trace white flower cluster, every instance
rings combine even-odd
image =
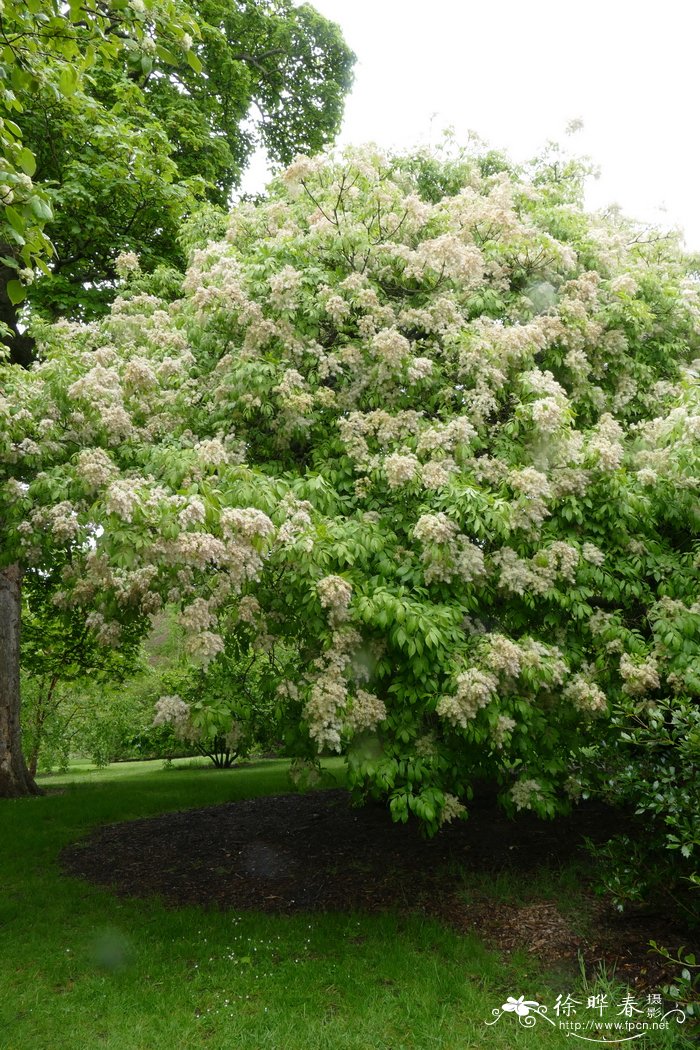
[[[77,474],[92,489],[98,489],[107,484],[114,476],[118,470],[107,453],[100,448],[82,449],[77,458]]]
[[[571,701],[578,710],[590,715],[601,714],[607,711],[607,698],[599,686],[581,674],[576,674],[567,684],[563,691],[564,698]]]
[[[447,544],[456,536],[459,527],[442,512],[435,514],[427,514],[420,517],[413,529],[414,537],[424,544]]]
[[[197,598],[180,612],[178,619],[181,625],[188,634],[207,630],[216,624],[217,616],[209,601],[202,598]]]
[[[416,739],[414,748],[417,755],[425,760],[429,760],[437,756],[438,752],[435,738],[432,733],[426,733]]]
[[[262,614],[262,609],[257,599],[251,595],[245,595],[240,600],[237,608],[238,620],[243,623],[255,624]]]
[[[468,417],[462,415],[456,417],[448,422],[427,427],[421,431],[418,440],[417,449],[419,453],[436,450],[441,450],[450,452],[454,451],[457,446],[468,445],[477,437],[477,432],[472,422]]]
[[[503,589],[522,595],[527,593],[544,594],[555,586],[559,577],[573,582],[579,562],[579,553],[577,549],[563,541],[557,541],[542,549],[530,559],[521,559],[512,548],[505,547],[495,553],[493,557],[494,564],[500,569],[499,584]]]
[[[504,715],[500,715],[494,728],[492,734],[494,745],[497,750],[501,750],[509,735],[516,727],[517,723],[513,718]]]
[[[114,621],[108,621],[103,614],[97,611],[92,611],[86,618],[86,627],[90,630],[95,631],[98,642],[106,647],[114,647],[118,645],[121,637],[122,631],[120,624]]]
[[[328,610],[328,618],[331,625],[335,627],[347,619],[349,606],[352,596],[352,585],[340,576],[334,575],[329,575],[318,581],[316,585],[322,607]]]
[[[213,438],[215,439],[201,441],[196,445],[194,450],[200,463],[205,467],[216,468],[227,464],[230,460],[229,454],[223,444],[220,438]]]
[[[417,383],[430,376],[433,370],[433,361],[429,358],[421,357],[417,357],[412,359],[408,366],[407,373],[408,379],[410,383]]]
[[[304,378],[297,369],[291,368],[284,372],[279,383],[274,389],[282,398],[286,399],[290,398],[306,387],[306,382]]]
[[[284,171],[282,176],[284,181],[288,187],[293,188],[298,184],[312,178],[319,170],[323,163],[323,159],[319,157],[313,158],[301,154],[297,154],[289,166]]]
[[[543,673],[548,685],[561,685],[569,673],[569,668],[563,657],[560,649],[554,645],[546,645],[533,639],[527,638],[520,641],[522,667],[539,668]]]
[[[384,702],[373,694],[358,688],[346,712],[345,723],[353,732],[359,732],[368,729],[373,729],[386,718],[386,708]]]
[[[483,551],[466,537],[458,534],[458,526],[443,513],[433,515],[422,515],[414,527],[414,537],[424,545],[420,556],[424,567],[424,577],[426,584],[436,581],[448,583],[457,578],[469,584],[485,572],[485,563]]]
[[[384,459],[384,468],[390,489],[397,489],[413,480],[419,470],[420,464],[416,456],[411,453],[403,453],[396,452],[391,454]]]
[[[142,505],[142,501],[139,491],[139,487],[144,482],[134,479],[118,478],[109,485],[105,495],[105,508],[108,513],[113,513],[127,523],[132,523],[134,511]]]
[[[185,650],[206,668],[225,648],[225,642],[221,635],[207,630],[196,632],[188,635],[185,641]]]
[[[155,714],[152,725],[155,727],[172,724],[177,736],[185,735],[189,723],[190,713],[190,706],[177,695],[161,696],[155,705]]]
[[[565,422],[565,405],[561,400],[554,397],[544,397],[536,400],[531,403],[530,409],[532,422],[537,430],[544,434],[550,434],[559,431]]]
[[[645,487],[654,487],[658,480],[658,473],[650,467],[643,467],[637,471],[637,477],[641,485]]]
[[[182,532],[174,542],[165,547],[165,554],[174,565],[178,563],[205,571],[210,566],[224,566],[227,562],[227,546],[221,539],[208,532]]]
[[[225,538],[241,537],[248,541],[258,538],[265,538],[273,536],[276,531],[274,524],[268,516],[257,508],[246,507],[244,508],[225,508],[221,511],[220,520],[221,529]]]
[[[641,696],[660,687],[660,680],[657,663],[652,659],[645,661],[636,662],[626,653],[621,656],[620,663],[620,674],[624,681],[623,692],[633,696]]]
[[[107,408],[113,408],[121,402],[121,386],[119,374],[113,369],[97,364],[69,387],[67,391],[68,397],[73,400],[83,399],[90,405],[96,405]]]
[[[518,811],[525,809],[531,809],[534,802],[542,798],[542,791],[540,783],[533,779],[524,779],[515,783],[511,789],[511,797]]]
[[[377,359],[384,368],[391,374],[400,368],[403,362],[410,354],[410,342],[395,328],[381,330],[375,335],[372,341],[372,348]]]
[[[138,271],[140,268],[139,258],[137,254],[133,252],[121,252],[117,257],[115,261],[115,268],[119,276],[123,278],[132,272]]]
[[[331,294],[325,299],[324,306],[327,314],[335,326],[339,328],[351,313],[351,306],[341,295]]]
[[[270,276],[268,281],[270,292],[270,301],[276,310],[285,311],[291,309],[296,303],[298,290],[301,286],[303,277],[301,273],[290,265],[286,265],[278,272]]]
[[[124,405],[120,403],[101,405],[99,418],[101,423],[108,435],[109,444],[116,445],[134,434],[134,427],[131,418]]]
[[[202,500],[196,497],[190,497],[178,514],[179,523],[185,528],[194,525],[200,524],[205,521],[206,513],[206,509]]]
[[[523,653],[519,645],[502,634],[492,634],[487,636],[488,644],[488,649],[484,660],[491,671],[514,678],[518,677],[521,670]]]
[[[404,410],[392,414],[383,410],[368,412],[352,411],[338,420],[338,426],[343,444],[348,455],[360,469],[366,469],[374,464],[369,449],[368,438],[373,438],[380,448],[384,448],[392,442],[403,439],[418,432],[421,421],[421,413],[413,410]]]
[[[616,295],[633,296],[638,292],[638,283],[630,273],[622,274],[615,278],[610,283],[610,288]]]
[[[551,488],[547,476],[533,467],[527,467],[517,470],[511,471],[508,477],[509,483],[514,490],[527,498],[536,499],[548,499],[551,495]]]
[[[421,467],[420,474],[422,484],[425,489],[439,491],[449,483],[452,476],[457,470],[454,460],[448,457],[442,460],[430,460]]]
[[[438,702],[436,709],[438,715],[450,722],[455,727],[466,728],[469,721],[473,720],[480,709],[486,707],[491,701],[495,695],[498,683],[496,677],[473,667],[457,675],[457,687],[455,695],[442,696]]]
[[[421,280],[426,278],[426,271],[458,281],[461,287],[475,286],[483,280],[484,270],[484,259],[478,248],[473,244],[466,243],[459,237],[451,233],[446,233],[437,237],[420,243],[413,253],[408,253],[405,275]]]
[[[620,466],[624,453],[622,442],[623,433],[622,428],[612,415],[605,413],[600,418],[593,434],[588,443],[588,451],[592,453],[597,466],[603,471],[614,471]]]
[[[20,532],[37,535],[47,530],[59,544],[69,543],[78,537],[80,531],[80,527],[75,508],[69,501],[62,501],[54,505],[45,508],[41,507],[32,512],[30,522],[23,522],[20,526]]]
[[[444,802],[440,813],[439,820],[440,826],[449,823],[466,812],[466,807],[461,803],[457,797],[449,793],[444,793]]]
[[[136,605],[144,612],[154,612],[160,607],[161,597],[150,589],[159,574],[156,565],[148,564],[133,570],[115,570],[112,574],[112,584],[117,601],[123,606]]]
[[[124,370],[123,377],[125,386],[132,388],[133,391],[147,391],[158,385],[158,381],[156,375],[148,361],[141,357],[134,357],[127,364]]]
[[[583,559],[594,566],[599,567],[605,563],[605,554],[596,546],[587,542],[582,545],[581,552]]]
[[[535,369],[524,373],[521,377],[521,383],[525,392],[535,395],[535,399],[529,405],[529,411],[532,422],[537,431],[544,435],[550,435],[561,430],[566,421],[569,403],[565,390],[554,378],[551,372]]]
[[[358,632],[346,627],[334,632],[328,651],[314,663],[315,673],[312,679],[309,697],[304,708],[304,716],[308,723],[310,735],[316,742],[319,753],[326,748],[340,752],[343,714],[348,698],[347,672],[352,660],[352,653],[360,648],[361,640]]]

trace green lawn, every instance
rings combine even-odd
[[[0,936],[0,1049],[5,1050],[264,1050],[439,1050],[583,1047],[541,1019],[528,1031],[510,1013],[489,1028],[485,1023],[508,996],[525,996],[551,1005],[558,993],[575,993],[574,976],[546,973],[525,956],[501,959],[474,939],[458,936],[437,923],[401,913],[378,917],[343,915],[283,917],[215,911],[204,908],[166,908],[156,900],[125,900],[59,873],[58,851],[93,825],[288,790],[286,762],[266,761],[226,772],[185,766],[164,772],[160,763],[132,763],[92,772],[82,769],[44,779],[45,786],[63,791],[36,799],[0,802]],[[642,1044],[662,1050],[681,1045],[675,1033]]]

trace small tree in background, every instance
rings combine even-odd
[[[36,775],[41,752],[47,748],[60,766],[67,761],[72,742],[79,733],[83,708],[87,708],[97,731],[101,723],[100,706],[96,697],[112,683],[121,682],[136,672],[140,662],[140,643],[144,625],[136,618],[121,634],[118,649],[100,644],[85,617],[70,609],[59,609],[53,601],[61,574],[55,569],[53,573],[33,573],[25,575],[21,657],[27,694],[31,701],[26,705],[23,723],[25,756],[30,774]]]

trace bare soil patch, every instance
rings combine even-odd
[[[473,804],[468,821],[453,824],[432,840],[423,840],[416,825],[393,824],[384,804],[353,808],[345,791],[335,790],[293,795],[270,796],[101,827],[63,851],[62,862],[67,873],[111,887],[119,894],[139,897],[157,895],[172,905],[191,904],[274,913],[416,911],[439,918],[462,932],[474,932],[505,954],[521,948],[546,963],[576,964],[580,952],[591,972],[599,962],[631,986],[657,990],[674,975],[661,959],[648,952],[650,938],[673,950],[692,940],[667,913],[645,911],[622,915],[593,895],[583,876],[574,914],[555,900],[532,898],[537,874],[544,868],[562,869],[585,857],[582,840],[604,841],[619,829],[619,815],[596,803],[582,805],[572,816],[545,824],[528,813],[510,821],[489,798]],[[520,901],[504,900],[488,890],[488,878],[506,870],[523,883]]]

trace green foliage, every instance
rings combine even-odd
[[[43,566],[62,552],[66,601],[94,620],[99,636],[170,604],[177,607],[188,657],[208,670],[187,699],[172,689],[166,707],[184,726],[192,715],[207,739],[224,718],[246,660],[253,658],[265,703],[275,695],[287,749],[305,760],[334,750],[345,754],[355,795],[384,797],[397,820],[420,819],[429,834],[465,812],[474,781],[496,781],[504,807],[551,817],[582,795],[598,747],[610,748],[632,711],[694,711],[698,690],[697,561],[700,392],[698,373],[700,299],[677,243],[645,238],[618,216],[587,216],[580,207],[582,169],[547,157],[522,172],[478,149],[441,163],[428,156],[386,157],[375,149],[351,150],[336,159],[297,158],[262,200],[235,208],[225,237],[193,251],[180,299],[150,297],[142,284],[97,325],[47,326],[41,331],[43,363],[29,375],[5,368],[10,396],[2,456],[8,505],[4,556]],[[681,784],[694,778],[694,752],[684,751]],[[681,810],[678,856],[688,843]]]
[[[599,860],[601,881],[620,907],[649,898],[665,899],[670,892],[700,923],[700,903],[696,900],[700,879],[698,864],[700,845],[697,810],[700,793],[700,709],[696,701],[682,696],[671,703],[620,703],[611,721],[612,736],[588,752],[586,767],[588,789],[614,804],[627,807],[636,817],[630,832],[593,851]]]
[[[280,700],[276,688],[284,656],[278,652],[275,658],[253,646],[249,631],[243,630],[226,635],[223,652],[211,666],[203,668],[180,656],[176,664],[161,668],[158,695],[173,694],[157,704],[156,730],[174,727],[175,737],[191,748],[210,759],[217,768],[228,768],[238,759],[256,751],[279,751],[284,725]],[[182,630],[171,620],[171,635],[179,640],[181,654],[186,641]],[[178,702],[175,719],[167,713],[172,699]]]
[[[66,770],[72,757],[83,756],[100,767],[114,761],[134,758],[176,756],[187,752],[168,727],[152,728],[152,718],[155,683],[146,676],[137,676],[117,685],[107,681],[97,682],[86,677],[52,683],[48,680],[25,675],[22,682],[23,704],[23,746],[29,767],[41,771]]]
[[[231,5],[214,0],[124,4],[107,13],[77,1],[65,17],[51,0],[37,0],[32,6],[13,0],[5,6],[5,90],[0,102],[16,120],[2,123],[5,135],[0,190],[5,218],[0,236],[8,272],[20,271],[6,289],[12,306],[26,299],[34,316],[94,318],[104,312],[115,293],[119,253],[135,251],[145,272],[163,265],[183,269],[186,261],[177,235],[181,224],[209,206],[226,207],[256,145],[264,144],[273,162],[288,161],[299,149],[317,151],[332,140],[339,127],[354,60],[337,27],[306,5],[296,7],[286,0]],[[39,280],[31,271],[36,264],[44,272]]]
[[[688,1017],[696,1019],[700,1016],[700,964],[697,963],[695,954],[682,947],[673,955],[665,948],[653,940],[649,943],[656,953],[665,959],[678,965],[678,973],[674,983],[664,988],[664,993],[681,1005]]]
[[[110,693],[107,683],[120,682],[135,672],[139,663],[139,647],[144,625],[137,617],[121,631],[118,648],[101,644],[85,619],[77,610],[60,606],[56,601],[60,576],[60,559],[49,572],[27,573],[24,578],[21,645],[24,705],[23,718],[23,747],[31,773],[38,768],[65,767],[71,751],[80,750],[106,761],[117,752],[114,738],[119,720],[124,721],[124,713],[116,711],[124,695],[118,688],[104,705],[105,693]]]
[[[27,140],[27,123],[34,99],[43,99],[43,104],[85,98],[85,89],[94,68],[118,66],[129,55],[137,56],[142,66],[147,54],[165,51],[165,43],[188,55],[197,29],[189,10],[175,0],[159,0],[159,4],[116,4],[101,8],[79,0],[63,5],[54,0],[8,1],[2,11],[2,49],[0,53],[0,74],[3,86],[0,95],[0,194],[5,211],[0,221],[0,240],[5,246],[7,265],[27,272],[36,262],[44,267],[51,248],[43,227],[54,217],[44,181],[49,176],[37,161],[36,142]],[[38,171],[40,183],[36,186],[31,180]]]

